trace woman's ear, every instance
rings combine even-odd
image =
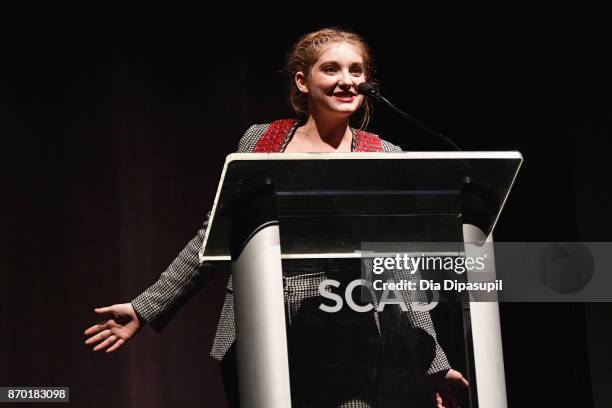
[[[301,71],[297,71],[295,75],[294,80],[298,90],[301,92],[306,94],[309,93],[308,85],[307,84],[306,77]]]

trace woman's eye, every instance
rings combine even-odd
[[[363,73],[363,69],[359,67],[356,67],[351,69],[351,73],[355,74],[360,75]]]
[[[338,70],[336,68],[332,66],[327,66],[329,67],[325,67],[324,70],[325,73],[334,73]]]

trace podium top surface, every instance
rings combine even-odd
[[[302,258],[344,258],[359,257],[362,242],[421,242],[462,240],[459,230],[461,222],[474,223],[488,235],[493,229],[510,191],[523,159],[518,151],[484,152],[308,153],[233,153],[226,157],[200,256],[201,261],[230,260],[230,216],[224,209],[240,190],[271,184],[275,192],[280,228],[282,257],[287,259]]]

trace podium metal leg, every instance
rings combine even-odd
[[[506,390],[499,310],[497,302],[470,302],[470,310],[475,370],[477,384],[478,402],[478,407],[495,408],[507,408]],[[479,228],[469,224],[463,224],[464,242],[479,242],[484,238],[484,234]],[[488,253],[492,255],[492,236],[489,236],[485,244]],[[466,256],[473,257],[480,256],[475,253],[469,253],[466,246]],[[494,259],[489,259],[489,265],[494,268]],[[478,250],[473,246],[468,247],[473,251]],[[470,279],[470,273],[467,278]]]
[[[268,222],[255,229],[232,264],[237,340],[237,360],[239,383],[240,403],[242,408],[287,408],[291,406],[287,340],[284,305],[280,243],[278,222]]]

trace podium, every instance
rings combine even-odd
[[[227,156],[200,254],[200,261],[232,261],[240,398],[242,407],[274,408],[291,406],[285,308],[283,290],[281,259],[362,258],[363,242],[476,242],[480,245],[492,239],[492,233],[522,162],[520,152],[406,152],[402,153],[235,153]],[[481,303],[471,309],[471,336],[474,341],[475,376],[469,380],[478,384],[478,406],[487,407],[506,407],[504,374],[497,303]]]

